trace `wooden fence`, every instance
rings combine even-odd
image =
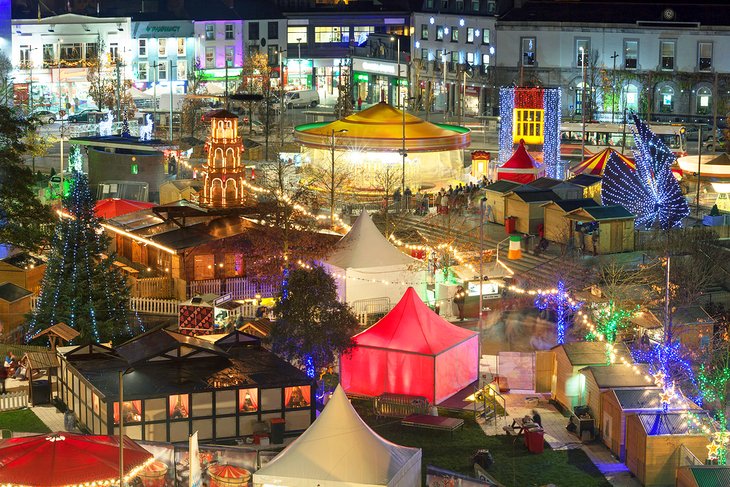
[[[198,281],[192,281],[188,283],[187,290],[188,297],[204,294],[216,294],[221,295],[230,293],[233,300],[244,299],[254,299],[258,296],[263,298],[275,296],[279,292],[280,284],[276,282],[255,281],[244,278],[231,278],[227,279],[218,279]]]
[[[129,301],[130,309],[142,314],[146,314],[170,316],[177,316],[179,311],[179,301],[172,299],[143,298],[141,297],[131,297]]]
[[[0,394],[0,411],[8,411],[20,409],[24,408],[28,406],[28,395],[27,391],[22,390],[3,394]]]
[[[146,278],[132,279],[130,292],[131,296],[148,298],[165,299],[174,298],[174,282],[172,278],[166,277],[154,277],[152,278]]]

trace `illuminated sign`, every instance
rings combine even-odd
[[[381,74],[392,76],[397,76],[398,70],[398,64],[389,62],[360,59],[356,58],[352,60],[353,70],[370,73]],[[406,64],[400,64],[400,76],[404,78],[406,71]]]
[[[154,22],[139,22],[133,23],[132,34],[133,38],[163,38],[174,37],[179,38],[194,37],[194,30],[192,22],[167,21],[158,21]]]
[[[499,285],[496,283],[487,282],[483,282],[483,295],[489,295],[491,296],[499,294]],[[469,296],[479,296],[479,281],[467,282],[467,291]]]

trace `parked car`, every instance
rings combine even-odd
[[[719,135],[716,140],[714,137],[707,138],[704,144],[703,150],[708,153],[717,152],[724,152],[726,147],[726,139],[723,135]]]
[[[285,106],[290,109],[292,108],[315,107],[320,103],[319,93],[315,90],[301,90],[299,91],[294,91],[285,93],[284,100]]]
[[[46,110],[36,110],[30,115],[39,121],[44,124],[50,124],[54,123],[57,119],[56,114],[50,111]]]
[[[106,114],[96,109],[86,109],[79,112],[68,117],[68,121],[74,123],[95,123],[102,119]]]

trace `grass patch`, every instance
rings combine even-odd
[[[422,449],[424,473],[428,464],[474,477],[474,472],[471,457],[477,449],[489,449],[494,459],[494,464],[487,470],[496,480],[508,487],[524,487],[541,486],[552,483],[558,486],[609,487],[609,483],[583,451],[579,449],[567,450],[552,450],[547,446],[542,454],[530,454],[521,438],[515,442],[513,438],[506,435],[486,436],[480,426],[475,422],[471,413],[449,414],[449,416],[460,417],[465,420],[464,428],[454,433],[453,437],[447,432],[431,431],[400,426],[400,420],[393,418],[375,418],[370,401],[352,400],[353,404],[361,416],[378,434],[395,443]]]
[[[21,409],[12,411],[0,412],[0,429],[6,429],[15,432],[42,433],[48,433],[52,431],[40,420],[32,410],[28,409]]]

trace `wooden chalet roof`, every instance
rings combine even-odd
[[[45,335],[53,335],[57,336],[66,342],[69,342],[78,337],[80,333],[77,330],[62,322],[53,325],[39,332],[31,338],[35,339]]]
[[[58,357],[56,353],[49,350],[47,351],[30,351],[25,353],[24,357],[27,359],[29,368],[37,370],[55,368],[59,367]]]
[[[587,365],[598,365],[605,364],[606,360],[606,344],[602,342],[571,342],[553,347],[553,351],[562,348],[573,366]],[[617,343],[614,347],[617,360],[619,360],[623,357],[630,361],[633,361],[628,347],[622,343]]]
[[[580,372],[588,377],[592,377],[600,389],[608,389],[618,387],[640,387],[655,386],[654,380],[649,374],[649,370],[647,364],[635,364],[640,373],[636,373],[633,368],[622,364],[616,364],[608,366],[589,366],[580,370]]]

